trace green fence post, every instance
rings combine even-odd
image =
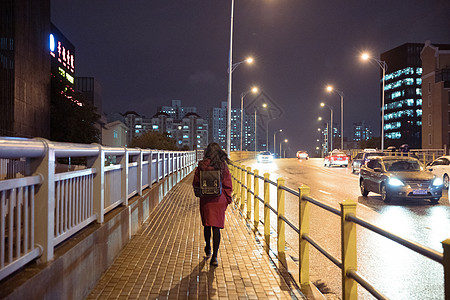
[[[299,188],[299,252],[299,281],[302,286],[309,285],[309,243],[301,237],[305,234],[305,235],[309,235],[310,215],[310,205],[308,201],[303,198],[309,196],[310,192],[310,188],[306,185],[302,184]]]
[[[357,270],[356,231],[356,224],[346,220],[347,215],[356,215],[356,202],[349,200],[345,200],[340,203],[341,209],[341,246],[342,268],[342,299],[344,300],[357,299],[357,282],[347,275],[347,270]]]
[[[285,221],[281,219],[282,215],[284,218],[285,212],[285,190],[280,187],[284,187],[285,183],[285,182],[284,178],[278,178],[277,181],[277,210],[278,214],[277,219],[277,248],[278,254],[284,254],[285,252]]]

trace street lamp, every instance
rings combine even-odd
[[[325,151],[323,152],[328,153],[328,147],[327,149],[328,143],[328,142],[327,140],[325,144],[325,139],[324,141]],[[329,130],[328,123],[327,121],[326,124],[327,135],[329,134]],[[318,117],[318,121],[322,121],[322,117]],[[326,137],[324,133],[324,135],[324,140]]]
[[[237,66],[244,62],[250,63],[254,62],[252,58],[247,58],[246,60],[233,64],[232,61],[233,37],[233,33],[234,11],[234,0],[231,0],[231,9],[230,32],[230,39],[229,54],[228,71],[229,75],[228,84],[227,110],[227,154],[229,157],[231,150],[231,102],[232,80],[232,73]]]
[[[276,153],[276,134],[283,131],[284,130],[280,129],[274,132],[274,156]],[[280,152],[280,156],[281,158],[281,154]]]
[[[247,63],[249,64],[253,63],[253,58],[250,57],[244,60],[237,63],[232,64],[232,38],[233,18],[233,14],[234,0],[232,0],[232,10],[231,25],[230,42],[229,65],[228,70],[227,70],[229,74],[228,86],[227,109],[227,154],[230,155],[231,147],[231,101],[232,79],[232,74],[235,69],[241,64],[243,63]]]
[[[244,92],[241,93],[241,120],[240,144],[240,151],[243,151],[243,118],[244,120],[243,108],[244,98],[247,94],[251,92],[254,93],[258,92],[258,88],[257,87],[253,87],[251,90]]]
[[[280,159],[281,157],[282,149],[282,145],[283,141],[281,141],[280,144]],[[284,143],[287,143],[288,141],[288,139],[286,139],[285,138]]]
[[[333,138],[333,133],[334,135],[333,128],[333,107],[326,104],[322,102],[320,105],[322,107],[326,106],[330,109],[331,113],[330,122],[331,127],[330,138],[330,151],[334,150],[333,149],[333,142],[332,144]]]
[[[268,151],[268,127],[269,119],[268,117],[266,124],[266,151]],[[262,106],[264,108],[268,108],[268,105],[265,103],[263,103]]]
[[[374,60],[380,67],[383,71],[382,76],[382,105],[381,109],[382,113],[381,124],[381,151],[385,150],[384,149],[384,113],[385,107],[384,109],[385,103],[385,76],[387,68],[388,67],[386,62],[382,61],[370,56],[368,53],[364,53],[361,55],[361,59],[366,61],[370,59]]]
[[[330,85],[325,89],[329,92],[335,92],[340,96],[341,104],[341,149],[344,149],[343,138],[344,138],[343,123],[343,100],[344,94],[342,91],[335,89]]]
[[[254,134],[255,150],[255,154],[256,156],[257,146],[257,135],[256,137],[257,131],[257,111],[259,107],[257,106],[255,106],[254,109],[254,123],[255,121],[254,128]],[[264,104],[261,106],[265,108],[268,105],[264,103]]]

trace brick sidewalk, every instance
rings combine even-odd
[[[194,196],[191,185],[193,175],[190,175],[173,188],[152,213],[140,232],[133,237],[109,269],[101,278],[86,299],[303,299],[303,296],[286,270],[280,270],[255,240],[255,236],[240,216],[238,211],[229,206],[226,213],[225,229],[221,231],[222,237],[219,253],[219,266],[215,268],[209,265],[209,261],[204,256],[203,228],[201,222],[199,210],[199,200]]]

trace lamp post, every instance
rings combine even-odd
[[[340,96],[341,106],[341,149],[345,148],[344,147],[343,140],[344,136],[343,123],[343,102],[344,94],[342,91],[335,89],[331,86],[330,85],[326,88],[328,92],[335,92]]]
[[[276,134],[283,131],[284,130],[280,129],[279,130],[274,132],[274,156],[276,153]],[[280,158],[281,156],[281,151],[280,153]]]
[[[234,10],[234,0],[231,0],[231,9],[230,32],[230,39],[229,54],[228,71],[229,75],[228,82],[228,86],[227,109],[227,154],[229,157],[231,150],[231,104],[232,82],[232,73],[237,66],[244,62],[250,63],[254,62],[252,58],[248,58],[247,60],[243,61],[233,64],[232,61],[233,37]]]
[[[327,140],[326,138],[329,133],[329,131],[328,122],[324,122],[326,123],[326,129],[327,135],[323,134],[324,136],[324,149],[325,147],[324,153],[328,153],[328,138]],[[318,117],[318,121],[322,121],[322,117]],[[326,140],[326,143],[325,141]]]
[[[282,149],[282,145],[283,141],[281,141],[280,144],[280,159],[281,157]],[[287,143],[288,141],[288,139],[285,139],[284,142]]]
[[[385,103],[385,76],[387,68],[388,67],[386,62],[382,61],[370,56],[368,53],[363,53],[361,56],[362,60],[367,60],[371,59],[375,61],[380,67],[382,70],[382,105],[381,109],[382,113],[381,122],[381,151],[385,150],[384,149],[384,113],[385,107],[384,109]]]
[[[266,151],[268,151],[268,127],[269,119],[267,119],[266,126]],[[268,108],[268,105],[265,103],[263,103],[262,106],[264,108]]]
[[[244,119],[243,108],[244,98],[248,93],[253,92],[251,93],[255,93],[259,90],[258,89],[257,87],[253,87],[251,90],[244,92],[241,93],[241,120],[240,144],[240,151],[243,151],[243,117]]]
[[[320,106],[323,107],[325,106],[329,108],[331,112],[330,121],[330,125],[331,130],[330,135],[330,151],[334,150],[333,149],[333,133],[334,135],[333,128],[333,107],[326,104],[322,102],[321,104],[320,102]]]

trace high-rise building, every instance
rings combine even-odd
[[[181,100],[172,100],[171,106],[160,106],[157,108],[158,112],[162,112],[167,113],[170,117],[174,119],[179,120],[183,119],[186,114],[191,113],[197,113],[197,108],[195,107],[185,107],[181,106]]]
[[[371,131],[371,126],[365,123],[367,122],[364,121],[360,121],[362,122],[353,123],[353,141],[359,142],[360,141],[365,141],[371,139],[373,136],[372,129]]]
[[[50,80],[49,37],[51,29],[50,24],[50,0],[1,0],[0,5],[0,129],[0,135],[5,136],[38,137],[50,137]]]
[[[381,54],[380,59],[387,63],[387,69],[385,77],[385,87],[384,91],[385,95],[384,116],[384,137],[386,142],[386,146],[395,145],[407,144],[412,148],[420,148],[422,136],[421,132],[422,120],[422,92],[421,88],[422,80],[422,66],[420,58],[420,53],[424,44],[416,43],[407,43]]]
[[[226,149],[226,134],[227,112],[227,102],[222,100],[220,108],[211,108],[208,115],[209,135],[209,142],[216,142],[224,149]],[[249,115],[244,113],[242,148],[245,151],[255,151],[255,120],[254,115]],[[230,147],[231,151],[239,151],[241,148],[241,113],[240,109],[231,109],[231,143]],[[263,132],[259,129],[257,133],[258,139],[258,141],[265,140],[265,132]],[[259,142],[257,149],[260,150],[265,150],[265,142],[263,146]]]
[[[450,142],[450,44],[432,44],[427,40],[421,52],[422,66],[423,70],[422,77],[422,95],[423,99],[422,108],[422,148],[427,149],[436,149],[449,148]]]

